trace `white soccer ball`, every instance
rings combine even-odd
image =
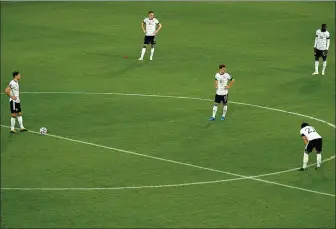
[[[41,127],[40,130],[40,134],[43,135],[47,134],[47,128],[43,127]]]

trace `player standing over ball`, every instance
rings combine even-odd
[[[155,42],[155,37],[162,27],[162,25],[157,18],[154,17],[154,13],[153,11],[149,11],[147,19],[146,17],[141,24],[142,29],[145,34],[143,47],[142,49],[140,58],[137,60],[143,60],[144,56],[146,52],[147,46],[149,44],[151,45],[150,58],[150,60],[153,60],[153,55],[154,55],[156,40]],[[158,25],[158,29],[157,27]]]
[[[217,111],[219,103],[223,103],[223,113],[221,119],[222,120],[224,120],[227,112],[228,106],[227,108],[228,98],[228,90],[233,84],[235,82],[233,78],[227,73],[226,72],[226,65],[223,64],[219,65],[219,71],[215,76],[215,82],[216,94],[215,96],[212,117],[208,120],[214,121]]]
[[[315,70],[313,74],[314,75],[320,74],[318,72],[319,62],[319,60],[322,56],[323,62],[322,75],[325,75],[325,71],[327,63],[327,61],[326,63],[328,51],[330,44],[330,34],[327,30],[327,26],[326,24],[322,24],[321,29],[318,29],[316,32],[316,36],[314,46],[315,66]]]
[[[7,87],[6,86],[5,92],[9,97],[11,116],[11,133],[16,133],[15,129],[15,125],[16,119],[17,118],[20,128],[21,132],[26,131],[28,130],[24,128],[23,123],[20,100],[19,92],[19,88],[20,72],[16,71],[12,73],[13,78]]]
[[[322,138],[317,132],[314,128],[307,123],[302,123],[300,133],[303,139],[305,146],[303,160],[303,165],[301,169],[300,167],[300,171],[304,171],[307,167],[308,162],[309,158],[309,152],[310,154],[313,150],[315,148],[317,155],[317,162],[316,171],[320,168],[322,160],[322,154],[321,156],[322,148],[322,142],[323,144]]]

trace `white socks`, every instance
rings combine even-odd
[[[12,117],[11,118],[11,130],[14,130],[15,128],[16,118]]]
[[[307,167],[308,162],[309,158],[309,155],[306,153],[304,153],[303,160],[303,166],[302,166],[305,170]],[[318,153],[317,156],[317,167],[320,167],[322,162],[322,157],[321,153]]]
[[[325,61],[323,61],[323,63],[322,74],[326,73],[325,72],[326,66],[327,66],[327,62]]]
[[[146,52],[146,48],[144,48],[146,47],[142,48],[141,52],[141,56],[140,56],[139,60],[142,60],[143,59]],[[150,60],[154,59],[153,58],[154,53],[155,49],[156,48],[151,48],[150,53]]]
[[[217,111],[218,108],[216,104],[215,106],[214,104],[212,117],[215,118]]]
[[[21,116],[17,116],[18,122],[21,129],[22,129],[24,128],[23,123],[23,117]],[[15,129],[16,119],[17,118],[11,117],[11,130],[14,130]]]
[[[320,152],[318,155],[317,153],[317,167],[320,167],[321,165],[322,160],[322,156]]]
[[[226,104],[224,107],[223,105],[223,115],[221,115],[225,117],[226,114],[228,109]]]
[[[142,48],[141,55],[140,59],[143,59],[144,56],[146,51],[146,48]]]
[[[151,61],[152,59],[154,54],[155,48],[151,48],[150,59]]]
[[[309,155],[306,153],[304,153],[303,160],[303,166],[302,166],[305,170],[307,167],[308,162],[309,158]]]
[[[18,116],[17,118],[21,129],[25,128],[24,127],[23,124],[23,120],[22,116]]]
[[[315,72],[318,73],[318,71],[319,61],[315,61]]]

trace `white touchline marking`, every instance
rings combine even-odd
[[[73,142],[80,143],[92,146],[111,150],[124,153],[153,159],[182,165],[196,168],[215,172],[229,175],[238,177],[241,179],[235,179],[238,180],[249,179],[265,183],[272,184],[293,189],[309,192],[322,195],[334,197],[336,196],[333,194],[316,191],[289,185],[283,184],[276,182],[260,179],[255,176],[248,176],[219,170],[205,167],[192,164],[172,160],[158,157],[139,153],[131,151],[116,148],[97,144],[69,138],[51,134],[45,134],[48,136],[56,138]],[[0,188],[3,190],[51,190],[51,188],[14,188]],[[35,134],[40,134],[39,132],[33,131],[28,131]],[[11,128],[7,126],[1,125],[2,127]],[[179,184],[178,186],[183,186],[183,184]],[[293,170],[291,168],[288,172]],[[211,182],[216,183],[215,180]],[[267,174],[263,174],[264,177]],[[122,187],[118,188],[122,190]],[[75,190],[79,190],[76,187]],[[59,191],[60,189],[55,188]]]
[[[293,171],[299,168],[296,168],[283,171],[265,174],[254,176],[247,176],[204,167],[191,164],[157,157],[125,150],[115,148],[96,144],[82,141],[59,136],[55,135],[47,134],[47,135],[52,137],[70,141],[89,145],[93,146],[112,150],[120,152],[149,158],[173,163],[201,169],[225,174],[234,176],[238,176],[240,178],[214,181],[203,182],[199,182],[180,184],[175,184],[175,186],[191,185],[195,184],[206,183],[217,183],[227,181],[249,179],[257,181],[280,186],[304,191],[323,195],[335,197],[335,195],[302,188],[261,179],[257,178],[260,177],[274,175],[292,171]],[[99,95],[119,95],[130,96],[155,97],[168,98],[187,99],[209,101],[213,100],[207,99],[179,96],[150,95],[142,94],[113,93],[104,93],[82,92],[22,92],[28,94],[76,94]],[[326,124],[335,128],[335,125],[326,121],[309,116],[293,112],[262,106],[245,103],[235,102],[230,102],[237,104],[244,105],[286,113],[309,118]],[[72,190],[78,190],[83,189],[87,190],[96,189],[105,189],[103,188],[39,188],[0,188],[6,190],[65,190],[63,189]],[[141,186],[137,187],[173,187],[174,185]],[[136,188],[134,187],[117,187],[113,188],[104,188],[107,189],[117,189]],[[331,157],[324,160],[325,161],[333,160],[336,156],[331,156]],[[29,131],[33,133],[39,134],[40,133],[33,131]],[[3,127],[9,128],[8,126],[0,125]]]

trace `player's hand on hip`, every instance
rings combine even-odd
[[[229,89],[230,87],[229,86],[225,86],[225,89]]]
[[[15,101],[17,99],[16,96],[12,96],[11,99]]]

